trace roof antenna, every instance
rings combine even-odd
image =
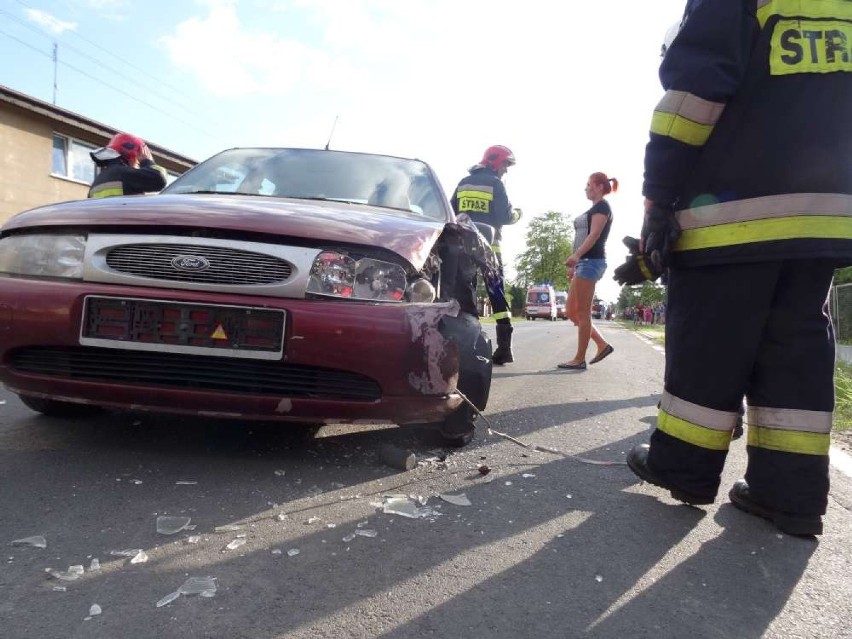
[[[328,140],[325,146],[325,150],[329,150],[329,147],[338,119],[339,116],[335,116],[335,117],[331,130]]]

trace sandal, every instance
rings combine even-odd
[[[614,352],[614,348],[609,343],[601,352],[590,361],[590,364],[594,364],[599,362]]]

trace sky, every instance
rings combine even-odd
[[[596,289],[602,299],[615,302],[620,287],[611,279],[613,269],[624,260],[623,235],[637,235],[641,224],[643,157],[652,111],[663,93],[657,76],[664,33],[682,15],[686,0],[596,0],[589,2],[470,0],[75,0],[0,0],[0,85],[54,104],[200,161],[226,148],[257,145],[323,148],[330,137],[330,148],[420,158],[433,167],[448,195],[490,144],[510,146],[518,160],[505,179],[511,203],[525,212],[520,224],[504,228],[504,260],[509,266],[524,249],[528,220],[553,209],[574,217],[590,208],[583,191],[589,174],[600,171],[620,180],[619,192],[608,196],[615,217],[606,250],[609,268]]]

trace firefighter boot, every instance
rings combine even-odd
[[[492,362],[496,365],[502,365],[514,361],[511,346],[511,338],[514,327],[510,324],[496,323],[497,347],[492,356]]]

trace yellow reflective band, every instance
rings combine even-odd
[[[493,192],[482,191],[478,190],[461,190],[456,193],[458,199],[466,198],[481,199],[491,201],[493,200]]]
[[[117,196],[124,196],[123,188],[119,187],[117,188],[113,187],[109,188],[102,189],[95,191],[91,194],[91,198],[101,198]]]
[[[501,253],[501,245],[499,244],[491,244],[490,247],[494,253]]]
[[[736,412],[719,410],[700,405],[681,398],[665,390],[660,402],[660,408],[670,415],[694,424],[698,424],[704,427],[728,433],[733,431],[738,416]]]
[[[823,434],[831,431],[833,419],[832,413],[827,411],[765,407],[749,405],[747,415],[748,424],[776,430],[800,431]]]
[[[749,424],[748,431],[748,445],[761,448],[792,453],[827,456],[830,448],[830,434],[798,432],[765,428]]]
[[[690,121],[700,124],[715,125],[725,108],[725,103],[713,102],[684,91],[668,90],[655,108],[656,112],[679,115]]]
[[[772,15],[779,15],[787,17],[815,18],[852,20],[852,4],[847,0],[758,0],[757,16],[762,28]]]
[[[791,216],[787,217],[756,220],[725,224],[683,231],[675,246],[675,251],[695,250],[767,241],[801,239],[839,239],[852,240],[852,219],[838,216]]]
[[[849,51],[852,40],[852,23],[829,21],[780,20],[776,26],[771,36],[770,71],[771,75],[784,75],[808,73],[852,72],[852,56]]]
[[[506,311],[502,312],[494,313],[492,316],[495,320],[509,318],[513,317],[512,316],[510,311]]]
[[[731,439],[731,432],[711,429],[700,426],[666,413],[664,410],[659,410],[657,428],[671,436],[693,445],[711,450],[728,451]]]
[[[699,205],[693,204],[691,208],[679,210],[675,214],[679,224],[683,230],[737,222],[744,222],[763,219],[802,216],[843,216],[852,218],[852,194],[836,194],[798,193],[767,196]],[[699,196],[697,200],[706,199],[712,203],[713,197],[709,195]]]
[[[647,280],[652,281],[656,278],[652,274],[648,268],[645,262],[644,256],[641,255],[637,257],[637,262],[640,270],[642,274]]]
[[[691,121],[678,115],[655,111],[652,118],[651,129],[652,133],[669,137],[692,146],[702,146],[713,131],[714,125],[701,124]]]

